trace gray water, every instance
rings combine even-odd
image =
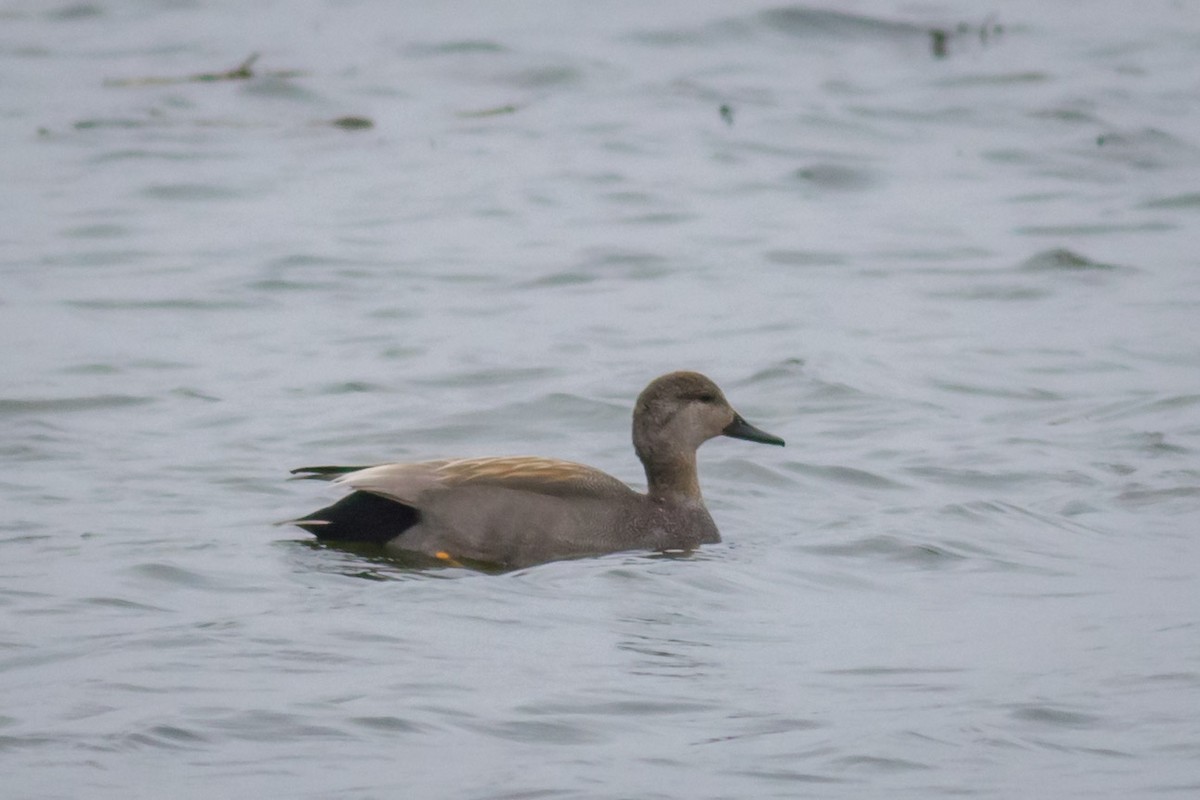
[[[302,798],[1193,797],[1200,788],[1200,271],[1200,5],[1184,1],[855,3],[784,7],[748,2],[39,2],[0,8],[0,335],[0,766],[6,798]],[[713,375],[746,418],[788,439],[786,450],[721,439],[701,449],[702,486],[726,541],[683,558],[627,553],[490,576],[459,569],[416,571],[364,553],[317,547],[298,529],[271,526],[335,498],[327,486],[284,481],[292,466],[524,452],[583,461],[639,484],[628,431],[631,400],[655,374],[682,367]],[[235,69],[256,52],[249,79],[186,80]],[[938,56],[931,28],[949,32]]]

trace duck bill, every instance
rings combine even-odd
[[[733,421],[722,430],[722,434],[731,437],[761,443],[781,446],[785,444],[784,440],[760,429],[747,422],[739,415],[735,414]]]

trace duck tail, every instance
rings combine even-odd
[[[314,466],[297,468],[290,471],[293,480],[313,479],[318,480],[333,480],[342,475],[369,468],[365,466]]]
[[[301,518],[289,522],[316,536],[318,540],[331,541],[372,543],[381,545],[395,538],[417,523],[420,517],[419,512],[411,506],[369,492],[355,491],[337,502]]]

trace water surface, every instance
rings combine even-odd
[[[938,797],[1190,797],[1200,788],[1198,514],[1200,113],[1195,84],[1200,18],[1188,3],[892,3],[869,0],[840,5],[476,3],[400,4],[306,0],[289,3],[15,3],[0,13],[0,126],[6,221],[0,236],[0,449],[8,468],[0,484],[0,756],[11,797],[222,796],[524,798]],[[631,401],[652,376],[681,367],[712,374],[746,417],[789,440],[784,451],[723,439],[701,450],[702,485],[726,541],[685,558],[626,553],[491,576],[462,570],[415,571],[370,555],[314,546],[301,531],[271,526],[331,499],[321,486],[282,480],[295,465],[528,452],[582,461],[640,483],[628,431]],[[256,53],[248,78],[220,79]]]

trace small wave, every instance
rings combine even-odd
[[[1112,271],[1122,269],[1114,265],[1096,261],[1066,248],[1055,248],[1040,252],[1031,257],[1021,264],[1020,268],[1026,271],[1049,272]]]
[[[1062,709],[1047,705],[1027,705],[1014,708],[1011,712],[1011,716],[1019,721],[1060,728],[1080,729],[1098,727],[1103,719],[1094,715]]]
[[[152,402],[150,398],[124,395],[97,395],[93,396],[62,398],[7,399],[0,399],[0,415],[34,414],[88,411],[121,408],[143,405]]]

